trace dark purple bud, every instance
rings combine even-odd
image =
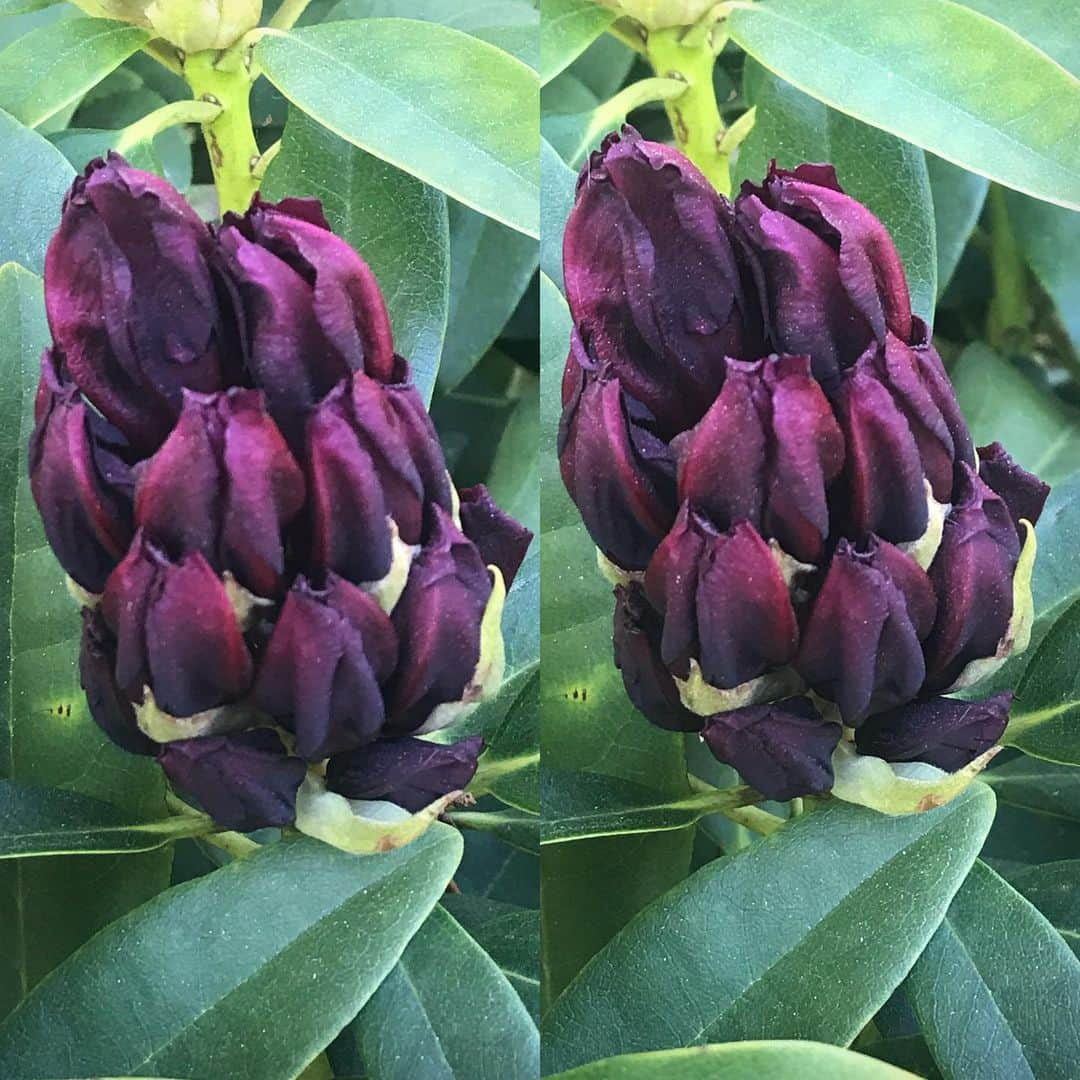
[[[919,761],[928,763],[948,772],[956,772],[996,744],[1004,732],[1014,694],[1004,691],[984,701],[969,701],[940,697],[910,703],[893,710],[872,716],[856,731],[855,742],[860,754],[876,756],[890,762]]]
[[[671,531],[657,550],[645,574],[645,589],[651,604],[665,618],[660,656],[678,677],[686,677],[691,659],[698,659],[705,682],[714,687],[729,690],[794,659],[799,632],[787,584],[771,548],[745,520],[722,533],[684,504]]]
[[[609,560],[626,570],[642,570],[672,523],[675,512],[675,465],[669,447],[648,429],[648,412],[624,393],[619,380],[607,369],[599,374],[582,366],[572,351],[564,379],[564,406],[558,441],[561,474],[568,491],[577,506],[592,539]]]
[[[830,529],[826,489],[841,472],[844,456],[844,440],[821,387],[812,377],[808,357],[782,356],[751,362],[726,359],[727,373],[721,393],[697,426],[671,442],[678,461],[678,495],[722,530],[743,519],[765,536],[775,537],[785,551],[802,561],[817,562]]]
[[[394,378],[395,360],[388,312],[377,283],[367,264],[346,242],[332,234],[316,199],[287,199],[274,206],[256,196],[246,215],[227,214],[218,235],[224,279],[232,296],[246,362],[257,385],[265,390],[270,411],[294,446],[301,440],[304,422],[310,409],[334,386],[353,371],[362,371],[384,383]]]
[[[1018,535],[1023,542],[1020,521],[1025,518],[1034,526],[1038,521],[1050,492],[1050,487],[1033,474],[1024,469],[1008,454],[1000,443],[996,442],[978,449],[979,476],[1005,503],[1017,529]]]
[[[107,625],[117,640],[116,680],[130,700],[143,700],[144,687],[150,689],[157,705],[170,716],[187,717],[236,700],[248,690],[252,674],[251,659],[226,588],[202,555],[195,552],[174,563],[138,533],[125,559],[109,577],[101,606]]]
[[[377,736],[386,716],[380,687],[393,672],[398,656],[398,639],[393,625],[374,598],[350,582],[330,574],[324,590],[315,590],[301,577],[289,592],[260,664],[253,695],[256,706],[295,733],[297,754],[314,762],[367,743]]]
[[[195,798],[216,823],[225,828],[245,832],[268,827],[286,827],[295,820],[296,795],[306,771],[304,762],[287,754],[279,736],[267,727],[239,733],[177,741],[166,744],[160,752],[159,761],[171,782]]]
[[[803,629],[796,668],[815,691],[838,705],[844,724],[857,727],[870,713],[891,708],[916,697],[926,673],[921,644],[930,632],[935,614],[935,595],[929,577],[910,557],[886,542],[872,537],[866,551],[860,552],[847,539],[841,539]]]
[[[497,566],[502,574],[505,585],[509,591],[534,536],[530,530],[500,509],[491,497],[484,484],[460,490],[460,505],[459,510],[463,532],[478,548],[485,564]]]
[[[844,476],[845,515],[849,526],[860,538],[874,534],[894,543],[915,541],[925,534],[930,520],[923,465],[918,445],[907,420],[889,390],[876,373],[872,355],[868,353],[845,373],[836,399],[837,415],[845,438],[846,452]]]
[[[1008,629],[1013,609],[1013,577],[1020,554],[1020,542],[1007,504],[970,469],[965,469],[965,478],[957,500],[945,522],[941,544],[929,571],[939,602],[936,623],[926,644],[927,690],[943,693],[953,686],[969,662],[994,656]]]
[[[97,159],[77,178],[65,202],[60,226],[50,243],[45,264],[46,305],[54,342],[78,386],[100,412],[118,427],[141,453],[152,452],[165,437],[180,409],[182,388],[216,392],[235,372],[222,372],[230,351],[208,262],[214,241],[207,227],[178,192],[161,178],[131,168],[120,156],[110,153],[107,161]]]
[[[186,391],[184,406],[173,432],[153,457],[138,467],[134,518],[146,537],[175,558],[198,550],[218,572],[231,572],[242,586],[259,596],[276,596],[281,590],[285,559],[283,530],[304,506],[304,476],[265,407],[260,391],[235,388],[212,396]]]
[[[780,801],[829,791],[833,783],[832,755],[842,734],[841,725],[825,721],[808,698],[793,697],[770,704],[748,706],[711,717],[702,732],[704,740],[718,760],[735,768],[746,782],[768,798]]]
[[[331,758],[327,768],[327,785],[329,789],[350,799],[390,801],[412,812],[417,812],[443,796],[465,788],[476,772],[478,758],[484,746],[483,737],[473,736],[447,746],[415,738],[387,739]]]
[[[811,356],[815,376],[831,390],[841,369],[853,363],[874,340],[883,344],[888,330],[906,343],[912,334],[911,304],[902,263],[886,228],[863,204],[843,194],[832,166],[804,164],[793,171],[778,169],[774,161],[761,187],[746,182],[735,204],[765,308],[765,321],[771,345],[778,352]]]
[[[616,603],[613,628],[614,657],[616,666],[620,669],[627,694],[634,706],[655,725],[674,731],[699,731],[704,721],[702,717],[684,707],[675,680],[660,656],[660,649],[663,621],[650,606],[640,585],[632,583],[615,589]]]
[[[103,591],[107,577],[123,557],[132,537],[132,481],[130,469],[120,455],[129,449],[121,434],[86,405],[74,384],[61,377],[54,352],[45,352],[35,406],[36,422],[29,446],[30,489],[43,520],[46,536],[63,569],[84,589],[97,595]]]
[[[79,662],[80,684],[86,694],[89,710],[95,722],[116,745],[131,753],[151,755],[158,753],[158,746],[139,729],[133,705],[120,691],[115,677],[116,643],[98,609],[82,609],[83,627]]]
[[[406,382],[385,385],[359,372],[333,389],[315,410],[308,427],[308,460],[312,531],[311,568],[317,572],[332,571],[358,584],[380,580],[389,572],[393,558],[393,522],[403,543],[414,545],[425,541],[431,530],[434,508],[451,509],[450,483],[438,437],[416,388]]]
[[[401,644],[398,668],[390,689],[389,730],[395,733],[425,732],[443,725],[433,715],[439,706],[463,700],[482,658],[481,624],[493,589],[491,576],[476,546],[470,542],[441,508],[436,507],[434,534],[413,562],[406,587],[391,616]]]
[[[644,404],[656,417],[667,435],[695,424],[722,385],[724,355],[761,355],[759,317],[744,290],[731,239],[730,208],[693,164],[675,148],[644,140],[627,126],[622,135],[610,134],[582,172],[564,236],[564,263],[567,298],[576,324],[590,352],[603,364],[610,364],[627,393]]]

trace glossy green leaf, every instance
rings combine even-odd
[[[519,850],[534,856],[539,853],[540,839],[540,817],[535,813],[524,812],[513,808],[485,812],[465,810],[447,812],[446,819],[458,827],[486,833]]]
[[[547,1014],[544,1025],[545,1065],[554,1072],[597,1058],[635,1051],[772,1037],[848,1043],[884,1003],[932,935],[977,854],[993,818],[994,800],[987,788],[977,784],[948,805],[924,814],[887,818],[866,809],[832,803],[796,819],[774,835],[736,855],[706,865],[635,918],[587,965]]]
[[[1027,868],[1009,875],[1009,883],[1045,916],[1073,952],[1080,957],[1080,859],[1071,859]]]
[[[1010,0],[958,0],[956,1],[1011,29],[1046,53],[1073,74],[1080,77],[1080,8],[1074,5],[1063,5],[1057,0],[1024,0],[1023,4]]]
[[[465,854],[454,880],[462,892],[488,900],[528,908],[539,908],[539,858],[505,844],[491,834],[468,831],[462,834],[465,841]],[[497,807],[495,800],[482,799],[481,804]]]
[[[1006,199],[1009,216],[1017,242],[1026,262],[1054,303],[1059,317],[1075,348],[1080,351],[1080,213],[1032,199],[1015,192],[1009,192]]]
[[[282,141],[282,149],[269,168],[262,189],[270,200],[291,196],[314,196],[321,200],[331,226],[363,256],[375,273],[390,311],[397,351],[410,362],[413,377],[427,402],[435,383],[447,320],[449,277],[449,239],[446,197],[406,173],[341,139],[296,109],[291,113]]]
[[[41,280],[11,264],[0,269],[0,411],[9,419],[0,442],[0,669],[0,778],[28,785],[60,788],[112,804],[130,821],[149,821],[165,815],[162,774],[153,759],[127,754],[112,745],[89,717],[77,670],[80,630],[79,614],[64,585],[62,572],[48,548],[30,495],[25,462],[41,353],[47,338]],[[0,968],[0,1014],[5,1013],[50,970],[96,930],[168,885],[171,852],[164,849],[140,855],[90,856],[4,861],[0,866],[0,955],[11,959]]]
[[[542,139],[540,149],[541,201],[540,268],[561,289],[563,281],[562,258],[563,234],[568,216],[573,206],[576,180],[574,172],[567,166],[558,153],[546,140]]]
[[[61,789],[28,786],[0,780],[0,859],[33,856],[76,854],[111,854],[149,851],[181,837],[202,835],[215,830],[212,821],[205,817],[185,816],[138,821],[111,804]]]
[[[416,20],[368,19],[320,25],[261,39],[254,56],[268,78],[290,101],[341,137],[447,193],[459,201],[526,234],[538,236],[538,94],[535,74],[524,64],[484,41],[438,24]]]
[[[1080,598],[1063,612],[1046,634],[1028,663],[1018,687],[1003,742],[1032,755],[1065,764],[1080,765],[1080,665],[1076,662],[1080,651]]]
[[[1080,457],[1080,413],[1040,388],[1017,368],[983,343],[967,346],[950,371],[957,395],[977,445],[999,440],[1021,465],[1053,484],[1073,475]]]
[[[831,162],[845,191],[868,206],[889,230],[903,261],[911,293],[913,310],[932,324],[937,288],[937,265],[934,210],[925,156],[920,148],[825,106],[758,65],[748,60],[743,89],[757,110],[753,129],[741,147],[735,171],[735,189],[744,178],[760,183],[773,157],[781,167],[790,167],[806,162]]]
[[[342,0],[335,5],[325,21],[377,17],[398,17],[436,22],[470,34],[509,52],[535,69],[538,63],[539,18],[535,7],[526,0],[454,0],[453,4],[442,0]]]
[[[1074,766],[1045,761],[1029,756],[1018,756],[1001,765],[990,768],[981,777],[994,791],[999,803],[1029,810],[1080,823],[1080,770]]]
[[[558,1075],[554,1080],[792,1080],[796,1077],[827,1077],[831,1080],[904,1080],[912,1074],[848,1050],[813,1042],[778,1040],[714,1045],[697,1048],[625,1055],[591,1063]]]
[[[56,4],[60,0],[0,0],[0,16],[6,16],[35,11]]]
[[[442,903],[472,937],[492,958],[517,992],[534,1020],[539,1019],[539,952],[540,932],[539,911],[501,903],[480,897],[460,893],[444,895]]]
[[[0,218],[0,265],[9,261],[18,263],[34,272],[42,271],[47,244],[59,221],[60,208],[74,176],[73,168],[60,152],[39,134],[21,125],[6,113],[0,111],[0,144],[5,148],[0,168],[0,204],[5,208]]]
[[[116,144],[122,132],[117,130],[73,129],[69,128],[49,136],[49,140],[67,159],[75,169],[81,171],[88,162],[98,157],[104,157]],[[124,154],[125,158],[133,167],[160,175],[164,175],[164,168],[160,158],[151,143],[139,143]]]
[[[457,203],[450,204],[450,253],[451,265],[448,325],[439,374],[439,388],[449,391],[459,385],[500,334],[521,298],[536,268],[539,250],[535,241]]]
[[[498,505],[526,526],[535,531],[539,529],[539,493],[538,466],[539,444],[539,380],[535,375],[522,371],[514,377],[516,399],[511,415],[499,441],[486,482],[488,488]]]
[[[985,864],[976,862],[966,882],[954,898],[943,921],[905,981],[905,992],[939,1067],[949,1080],[1009,1080],[1029,1076],[1047,1080],[1071,1080],[1080,1057],[1080,1029],[1074,1019],[1080,1012],[1080,963],[1043,915]]]
[[[577,57],[614,21],[615,13],[600,6],[592,0],[540,0],[541,30],[541,55],[540,72],[542,85],[548,83]]]
[[[516,679],[514,685],[505,689],[504,694],[516,693],[504,720],[491,738],[480,761],[477,777],[469,789],[477,794],[491,794],[505,803],[534,814],[539,812],[540,801],[538,785],[539,759],[539,675],[531,664],[532,673]]]
[[[926,162],[932,196],[936,229],[937,265],[937,292],[939,297],[943,294],[955,271],[965,247],[976,225],[988,192],[989,182],[986,178],[958,167],[932,154],[926,154]]]
[[[36,126],[79,98],[150,40],[151,34],[143,29],[107,19],[76,18],[32,31],[0,52],[0,107],[24,125]]]
[[[407,946],[401,958],[360,1013],[333,1043],[329,1055],[336,1075],[363,1075],[370,1080],[530,1080],[538,1074],[540,1052],[538,1031],[520,998],[494,961],[444,908],[436,906]]]
[[[808,94],[856,118],[919,145],[960,166],[1041,199],[1080,208],[1080,141],[1074,137],[1075,116],[1080,108],[1080,80],[1006,26],[949,0],[895,0],[885,7],[874,0],[849,0],[842,4],[824,6],[814,0],[769,0],[763,3],[739,4],[727,20],[732,39],[761,63]]]
[[[461,841],[455,830],[437,824],[413,843],[385,855],[356,857],[306,837],[270,845],[207,876],[174,888],[109,926],[63,965],[0,1026],[0,1075],[25,1079],[54,1076],[156,1073],[161,1075],[258,1076],[260,1080],[292,1080],[375,992],[439,897],[460,859]],[[237,1021],[262,1017],[257,1037],[238,1037]]]

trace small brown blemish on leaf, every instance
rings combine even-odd
[[[381,853],[385,853],[396,849],[399,845],[396,839],[390,835],[383,835],[378,840],[376,844],[376,850]]]
[[[934,809],[944,804],[944,800],[940,796],[932,794],[926,794],[919,802],[916,808],[916,812],[921,813]]]

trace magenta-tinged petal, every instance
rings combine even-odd
[[[628,126],[621,135],[610,135],[584,168],[564,236],[564,266],[567,296],[573,317],[589,350],[602,364],[609,364],[629,395],[644,403],[669,435],[691,425],[700,417],[722,383],[724,355],[760,354],[760,329],[753,299],[745,294],[740,268],[730,238],[730,209],[696,168],[677,149],[644,140]]]
[[[973,471],[965,466],[965,477],[955,505],[945,521],[941,544],[929,572],[939,600],[937,619],[926,645],[927,689],[933,692],[947,691],[971,661],[994,656],[1008,628],[1013,606],[1013,575],[1019,558],[1020,544],[1008,506]]]
[[[873,371],[871,354],[867,354],[852,368],[846,371],[836,401],[838,419],[845,438],[846,456],[843,484],[846,516],[850,519],[850,526],[859,538],[874,534],[894,543],[913,541],[925,534],[929,519],[923,467],[918,447],[909,425],[890,393]]]
[[[780,801],[829,791],[833,783],[832,755],[842,734],[840,724],[825,722],[808,698],[794,697],[766,705],[750,706],[711,717],[702,731],[704,740],[718,760],[734,767],[746,782],[768,798]]]
[[[533,537],[533,532],[497,507],[484,484],[473,486],[460,491],[460,516],[464,533],[478,548],[485,564],[498,566],[508,590],[511,586],[524,559]]]
[[[86,695],[90,713],[95,722],[116,745],[131,753],[153,755],[159,747],[138,728],[133,703],[119,690],[115,675],[115,643],[98,609],[83,609],[83,627],[79,662],[80,684]]]
[[[208,229],[182,197],[165,180],[132,168],[115,153],[91,162],[67,195],[60,226],[49,245],[45,269],[46,306],[55,344],[84,395],[144,454],[162,442],[180,408],[183,387],[212,393],[236,375],[231,359],[232,347],[219,307],[208,261],[214,242]]]
[[[261,660],[252,695],[257,706],[296,734],[296,753],[312,762],[365,744],[377,736],[386,715],[380,685],[387,680],[397,660],[397,635],[391,622],[373,598],[351,583],[331,575],[324,590],[315,590],[302,577],[290,591]]]
[[[1038,521],[1050,492],[1050,486],[1015,462],[1000,443],[995,442],[990,445],[978,448],[979,476],[1005,503],[1017,529],[1018,535],[1023,539],[1020,522],[1023,518],[1035,525]]]
[[[480,656],[480,625],[492,588],[491,576],[475,546],[457,528],[448,514],[436,506],[434,534],[413,562],[405,589],[391,616],[401,644],[400,661],[388,695],[390,702],[388,730],[398,734],[418,730],[438,705],[459,701],[475,672]]]
[[[805,562],[817,561],[830,528],[826,491],[841,471],[844,457],[843,438],[825,394],[811,375],[808,357],[782,356],[754,362],[727,360],[727,376],[720,395],[696,427],[672,441],[678,464],[679,499],[688,501],[722,530],[744,518],[763,534],[775,537],[786,552]]]
[[[158,759],[171,782],[194,797],[206,812],[223,828],[245,832],[268,827],[286,827],[295,821],[296,794],[306,772],[304,761],[288,755],[278,735],[270,729],[260,728],[242,733],[170,742],[162,748]]]
[[[858,726],[869,713],[897,706],[917,696],[925,675],[920,633],[925,636],[933,620],[934,600],[929,580],[920,568],[902,552],[880,541],[871,541],[868,551],[860,552],[849,541],[841,539],[803,629],[796,668],[816,692],[837,704],[845,725]]]
[[[139,468],[135,504],[136,523],[149,539],[175,557],[198,550],[219,572],[231,572],[242,586],[259,596],[274,596],[280,592],[285,560],[283,531],[304,505],[304,477],[279,431],[266,412],[261,392],[234,388],[217,396],[186,393],[184,408],[174,430],[156,454]]]
[[[855,742],[860,753],[879,757],[889,761],[922,761],[952,773],[959,770],[997,743],[1004,732],[1013,698],[1013,693],[1003,692],[983,701],[965,701],[943,697],[916,702],[871,717],[856,731]]]
[[[645,416],[623,392],[619,380],[608,373],[597,374],[584,369],[572,354],[566,366],[570,398],[564,409],[559,433],[558,448],[562,478],[593,540],[608,559],[626,570],[642,570],[673,520],[675,512],[674,464],[668,447],[644,426]]]
[[[138,533],[127,556],[108,581],[101,605],[107,626],[117,639],[117,683],[130,698],[141,701],[144,686],[149,686],[159,707],[172,716],[186,717],[238,699],[247,691],[251,680],[251,658],[225,587],[201,554],[193,553],[175,564]]]
[[[329,789],[351,799],[390,801],[412,812],[417,812],[442,796],[464,789],[474,776],[484,743],[482,736],[473,736],[449,745],[442,745],[415,738],[386,739],[332,758],[327,766],[327,785]]]
[[[614,661],[621,672],[627,694],[634,706],[653,723],[670,730],[691,732],[700,730],[704,719],[683,706],[672,674],[661,658],[660,645],[663,622],[649,604],[640,586],[635,583],[615,589],[616,603],[613,627]]]
[[[38,417],[30,442],[29,461],[31,491],[43,520],[46,536],[62,567],[78,584],[91,593],[102,593],[107,577],[123,557],[133,533],[130,468],[119,455],[128,449],[122,435],[86,406],[73,384],[63,380],[58,372],[54,354],[45,353],[36,409]]]

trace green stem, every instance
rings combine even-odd
[[[294,26],[309,5],[310,0],[284,0],[269,23],[270,26],[276,29],[288,30]]]
[[[210,159],[222,214],[228,211],[242,212],[247,209],[259,185],[253,169],[260,157],[251,120],[249,101],[252,78],[247,66],[231,51],[224,53],[208,51],[189,55],[184,62],[184,74],[196,99],[221,106],[221,112],[213,119],[203,123],[202,128]]]
[[[713,78],[715,59],[711,35],[694,26],[689,30],[678,28],[650,32],[646,46],[648,58],[658,76],[677,79],[685,84],[685,91],[679,96],[664,103],[678,146],[698,167],[721,194],[730,196],[731,184],[729,156],[720,146],[725,130],[715,97]]]
[[[731,820],[753,831],[766,836],[773,834],[784,826],[784,820],[768,812],[753,806],[719,808],[719,812]]]
[[[228,853],[234,858],[243,858],[260,849],[260,845],[249,838],[239,833],[231,831],[225,831],[219,833],[206,835],[201,838],[203,842],[210,844]]]
[[[181,100],[166,105],[148,114],[126,128],[120,133],[115,146],[116,151],[123,154],[129,152],[131,148],[141,143],[148,142],[170,127],[180,124],[191,123],[205,124],[214,121],[222,111],[221,106],[204,101]]]
[[[1011,223],[1003,187],[992,183],[987,197],[991,229],[991,262],[993,281],[993,295],[988,317],[988,337],[991,344],[1000,351],[1007,351],[1016,346],[1029,325],[1031,307],[1028,293],[1027,270]]]
[[[282,147],[282,141],[279,139],[266,149],[260,156],[252,167],[252,172],[256,179],[261,183],[269,166],[280,152]]]

